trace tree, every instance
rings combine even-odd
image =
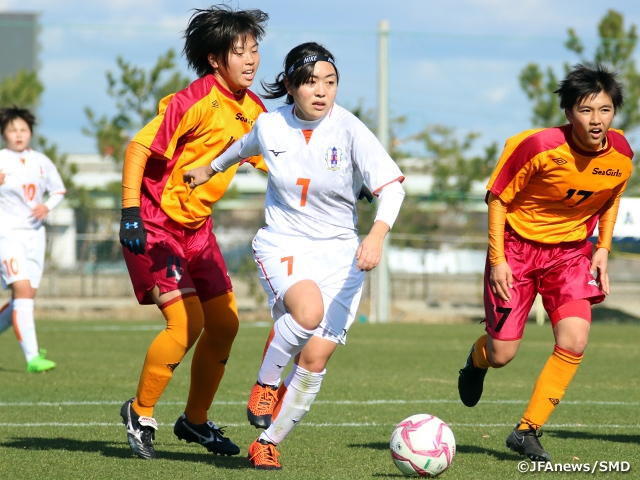
[[[498,149],[495,142],[485,148],[483,154],[479,155],[470,153],[476,139],[481,135],[472,131],[459,140],[454,129],[441,125],[430,125],[412,138],[416,140],[423,142],[428,156],[426,162],[426,172],[433,176],[433,186],[431,195],[453,206],[458,206],[469,198],[474,182],[485,181],[490,175],[497,161],[498,155]]]
[[[36,73],[21,69],[17,73],[14,77],[6,76],[0,83],[0,106],[4,107],[16,105],[22,107],[33,108],[38,105],[42,93],[44,88]]]
[[[640,77],[634,59],[634,53],[638,38],[635,24],[625,30],[623,15],[610,8],[597,27],[600,41],[591,59],[584,55],[585,46],[572,27],[568,29],[568,38],[565,44],[566,48],[577,55],[580,63],[599,62],[612,68],[619,73],[619,79],[625,87],[625,104],[617,111],[614,126],[627,132],[640,125]],[[537,64],[530,63],[522,70],[519,78],[521,86],[533,104],[532,125],[544,127],[566,123],[564,112],[560,110],[557,95],[552,92],[558,88],[558,78],[549,66],[546,70],[546,76]],[[635,169],[627,185],[627,192],[633,195],[640,195],[640,173]],[[565,61],[563,77],[572,67]]]
[[[107,94],[115,100],[116,113],[111,117],[104,115],[98,117],[90,107],[85,107],[85,113],[91,127],[82,128],[83,133],[95,138],[97,148],[100,154],[111,157],[118,164],[123,161],[125,149],[133,134],[156,116],[158,102],[164,97],[186,87],[189,83],[189,79],[177,70],[175,60],[176,54],[171,48],[167,53],[159,57],[155,65],[148,71],[133,65],[118,55],[116,62],[120,72],[116,75],[109,71],[106,74],[108,85]]]

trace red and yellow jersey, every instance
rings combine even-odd
[[[259,98],[248,90],[236,96],[219,84],[213,75],[208,75],[193,82],[185,89],[162,99],[159,105],[159,114],[131,140],[150,149],[152,153],[147,162],[142,183],[141,194],[147,196],[173,220],[190,229],[198,229],[211,214],[212,205],[223,196],[237,170],[237,166],[215,176],[207,183],[193,190],[183,181],[183,174],[186,170],[210,164],[225,148],[250,130],[258,116],[266,110]],[[248,160],[254,167],[267,171],[263,159],[259,155]]]
[[[579,149],[573,140],[570,125],[558,127],[525,131],[507,140],[504,150],[487,186],[488,190],[507,204],[507,223],[522,237],[538,242],[550,244],[583,240],[592,234],[598,219],[600,211],[607,201],[621,195],[631,174],[633,153],[622,132],[611,129],[607,132],[607,145],[605,149],[595,152],[587,152]]]

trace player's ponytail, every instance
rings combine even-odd
[[[286,55],[284,63],[284,70],[277,75],[273,83],[261,82],[262,87],[266,92],[260,96],[266,99],[277,99],[286,96],[285,104],[294,104],[293,98],[287,91],[287,86],[297,88],[308,81],[312,78],[315,64],[318,61],[326,61],[332,63],[336,71],[337,78],[339,81],[339,75],[337,67],[335,65],[335,58],[332,53],[320,44],[313,42],[306,42],[295,47]]]

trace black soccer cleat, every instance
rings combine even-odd
[[[551,462],[551,457],[549,453],[543,449],[538,438],[542,436],[542,431],[538,432],[530,426],[528,430],[518,430],[519,425],[517,425],[506,440],[506,447],[513,451],[529,458],[530,460],[535,461]]]
[[[126,427],[129,446],[138,457],[145,459],[152,459],[156,457],[153,442],[157,428],[157,422],[151,417],[140,416],[132,409],[133,397],[122,405],[120,413],[123,423]]]
[[[174,428],[174,433],[180,440],[184,440],[188,443],[198,443],[203,446],[210,452],[217,455],[226,455],[228,456],[240,454],[240,448],[229,439],[224,436],[224,431],[220,428],[210,421],[200,425],[196,425],[191,423],[186,419],[186,415],[183,413],[176,422]]]
[[[484,378],[487,372],[487,369],[478,368],[473,365],[473,353],[475,346],[474,344],[470,351],[464,367],[459,371],[458,388],[460,398],[463,404],[468,407],[474,407],[482,397]]]

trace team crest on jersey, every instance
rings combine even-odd
[[[333,146],[327,150],[325,155],[325,159],[327,163],[327,169],[333,171],[340,170],[344,157],[344,152],[342,148]]]

